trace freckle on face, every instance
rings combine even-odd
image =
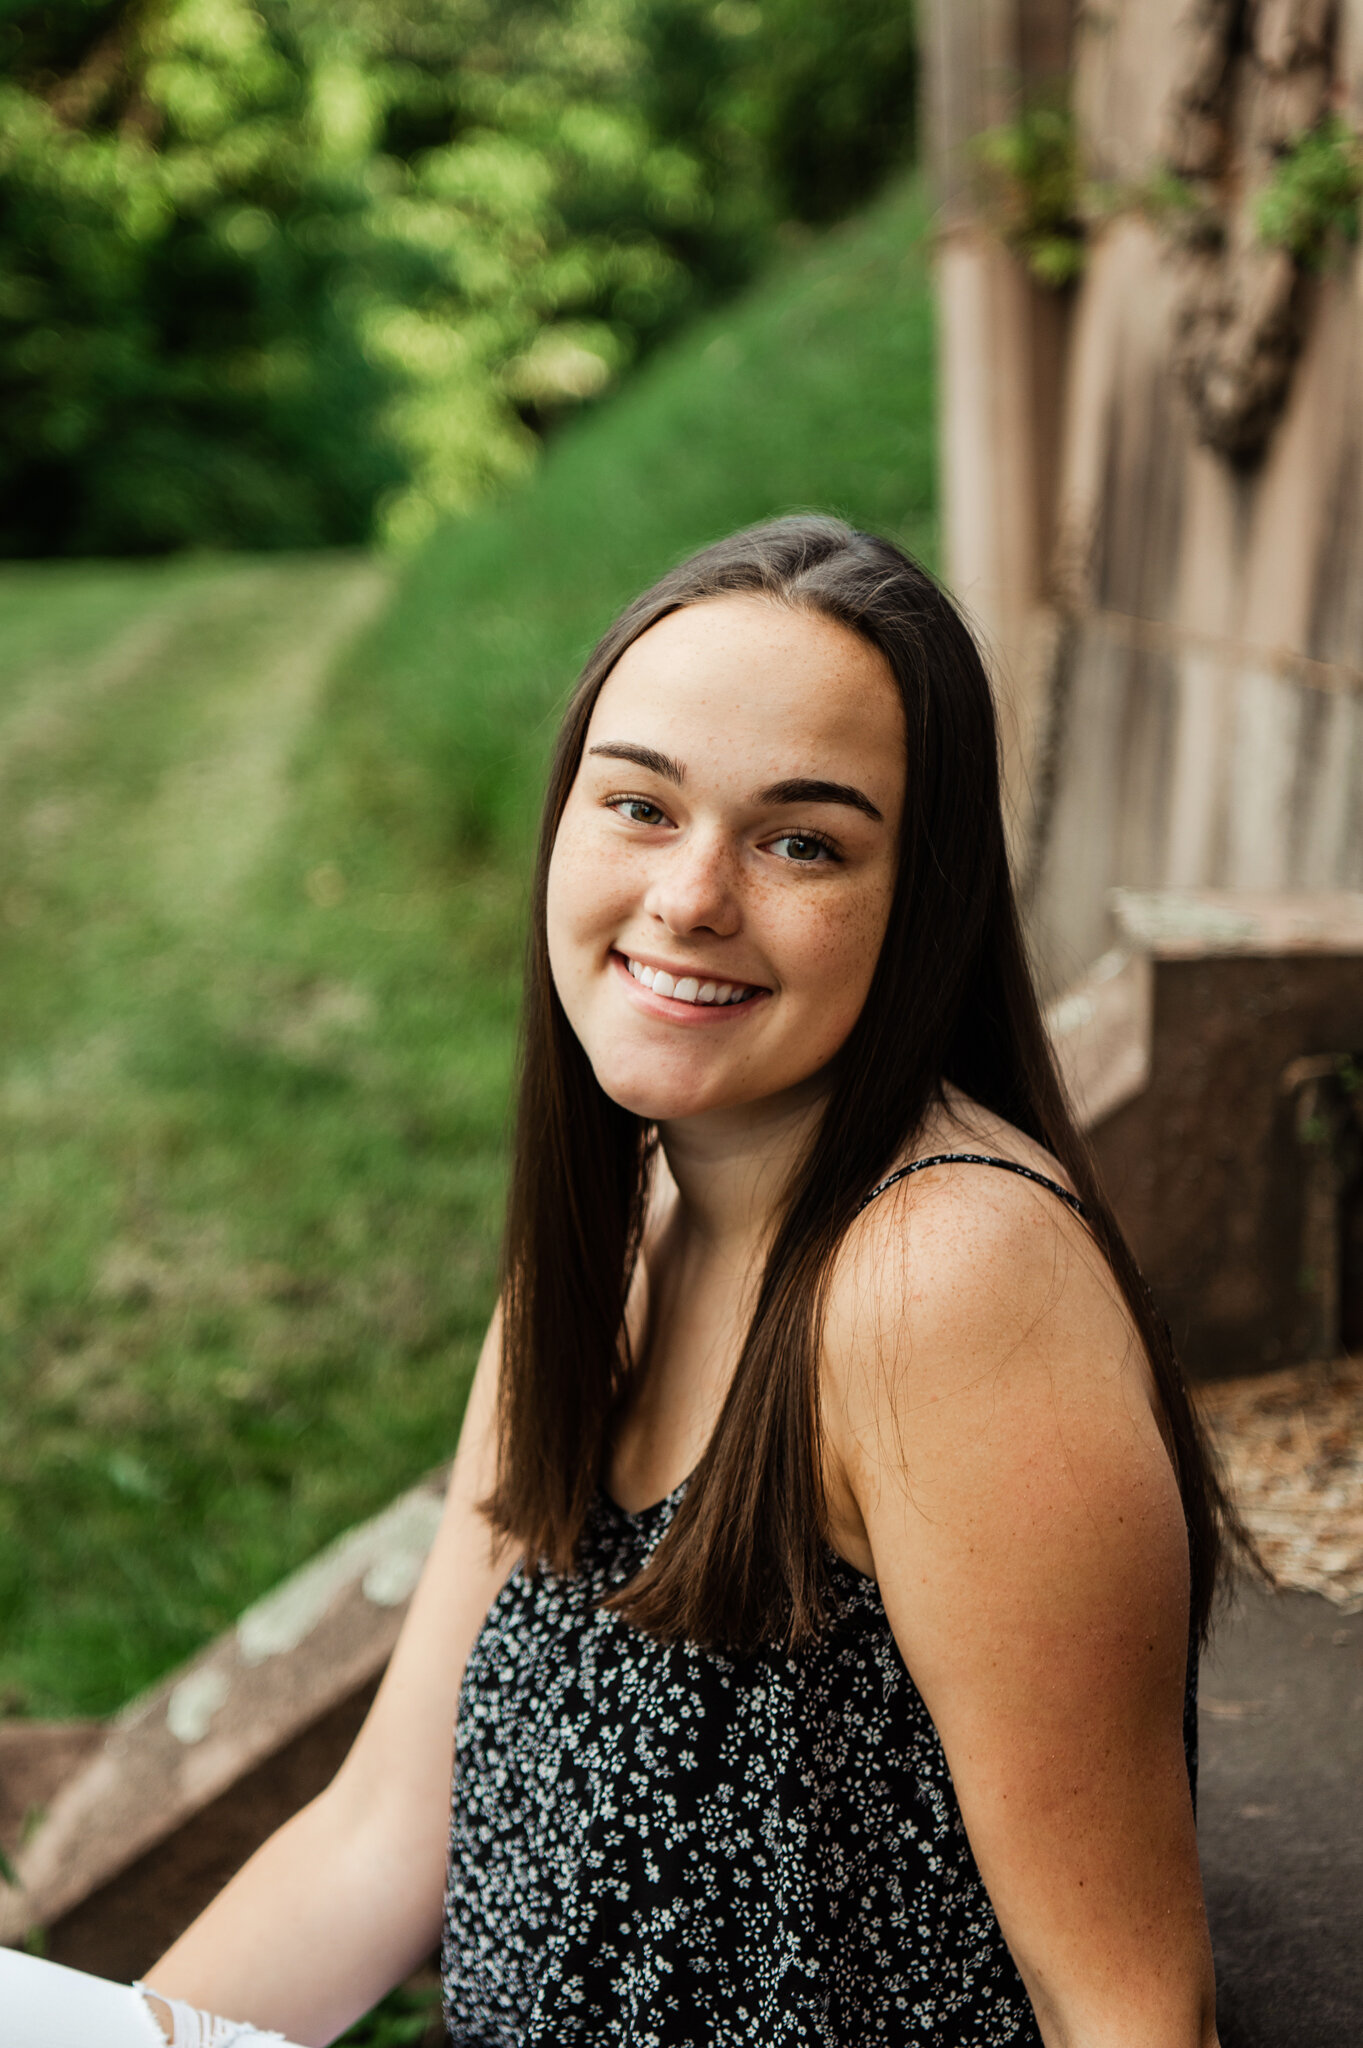
[[[549,952],[560,999],[606,1090],[641,1114],[659,1118],[764,1097],[798,1084],[827,1063],[851,1029],[869,987],[892,896],[906,752],[899,691],[880,654],[845,627],[818,615],[742,596],[711,601],[669,616],[634,643],[612,672],[594,708],[582,764],[560,825],[549,876]],[[732,1028],[681,1030],[640,1014],[618,972],[622,956],[766,988],[772,997]],[[611,795],[641,789],[638,767],[590,755],[594,744],[623,742],[668,756],[685,769],[679,789],[653,774],[644,793],[668,814],[665,828],[641,832],[607,806]],[[837,782],[863,792],[883,815],[874,822],[845,804],[784,811],[754,809],[754,793],[797,777]],[[843,857],[802,873],[769,845],[777,830],[812,824],[831,833]]]

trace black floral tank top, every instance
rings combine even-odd
[[[895,1644],[876,1583],[827,1551],[829,1623],[811,1647],[734,1657],[649,1636],[601,1603],[639,1570],[675,1515],[685,1488],[636,1515],[599,1494],[571,1577],[514,1570],[492,1607],[466,1666],[459,1706],[442,1966],[445,2017],[450,2048],[853,2048],[920,2042],[935,2048],[1041,2048],[1035,2018],[970,1850],[938,1733]]]

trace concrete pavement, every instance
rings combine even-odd
[[[1221,2048],[1359,2048],[1363,2041],[1363,1614],[1348,1615],[1315,1594],[1245,1587],[1222,1619],[1201,1673],[1199,1837],[1218,1974]]]

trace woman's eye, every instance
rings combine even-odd
[[[624,798],[615,801],[612,807],[622,816],[632,822],[647,826],[663,822],[664,815],[659,806],[644,799]]]
[[[835,859],[830,847],[822,840],[806,834],[788,834],[770,843],[772,851],[785,850],[781,857],[799,864],[816,864],[822,859]]]

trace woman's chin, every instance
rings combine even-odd
[[[596,1077],[604,1092],[619,1106],[649,1123],[673,1122],[716,1110],[734,1107],[748,1098],[742,1091],[724,1087],[715,1077],[660,1076],[656,1071],[646,1072],[610,1066],[595,1068]]]
[[[635,1088],[605,1088],[605,1092],[622,1108],[651,1124],[673,1123],[711,1111],[737,1106],[728,1100],[709,1093],[668,1091],[642,1086]]]

